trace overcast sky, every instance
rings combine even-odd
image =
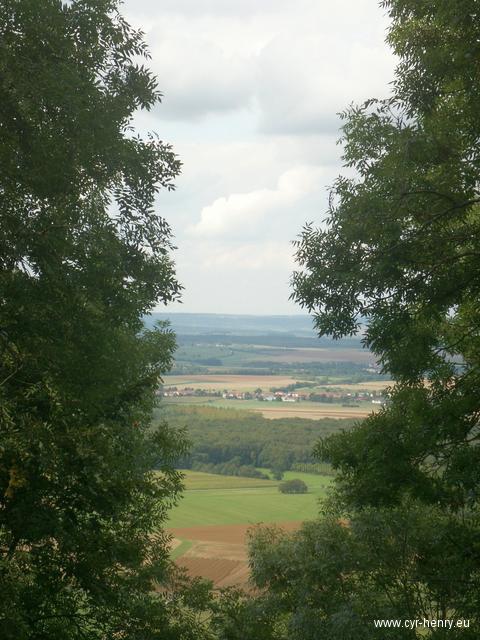
[[[328,187],[341,170],[341,148],[337,144],[340,122],[337,113],[353,102],[388,95],[395,60],[384,43],[387,20],[375,0],[229,0],[124,0],[123,13],[131,23],[144,29],[152,57],[150,66],[157,76],[164,100],[151,114],[141,114],[136,120],[140,131],[153,130],[164,140],[172,143],[184,166],[175,192],[160,195],[157,209],[172,225],[178,250],[174,253],[179,277],[184,286],[183,304],[168,307],[172,311],[224,313],[288,314],[303,312],[289,300],[289,278],[294,267],[292,243],[306,221],[321,222],[325,216]]]

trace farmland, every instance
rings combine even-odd
[[[254,478],[246,478],[195,473],[195,484],[201,476],[206,480],[200,488],[188,489],[189,483],[179,506],[173,509],[169,521],[169,527],[188,527],[201,525],[252,524],[263,522],[299,521],[315,517],[318,510],[318,498],[325,495],[325,490],[331,480],[327,477],[290,471],[285,473],[285,478],[302,478],[310,489],[309,493],[302,495],[283,495],[278,490],[278,481],[259,480]],[[187,471],[187,477],[192,472]]]
[[[213,359],[222,362],[210,366],[227,368],[240,367],[252,367],[259,366],[263,362],[268,362],[273,364],[315,362],[352,362],[362,364],[368,364],[372,362],[372,357],[369,352],[358,348],[310,347],[301,347],[295,348],[264,345],[252,337],[252,344],[238,344],[233,337],[233,342],[226,344],[203,344],[198,338],[194,343],[182,345],[178,350],[177,359],[185,362],[197,360],[201,364]]]
[[[336,341],[315,338],[308,318],[234,318],[179,315],[172,320],[179,340],[172,373],[164,377],[156,416],[174,428],[185,429],[191,444],[190,451],[178,463],[185,468],[185,491],[179,505],[171,511],[168,526],[173,539],[171,556],[192,575],[210,578],[217,587],[247,584],[248,566],[245,538],[249,529],[258,525],[280,525],[289,531],[298,528],[302,521],[315,518],[332,478],[330,465],[313,457],[312,452],[318,440],[354,427],[357,422],[380,408],[382,393],[389,382],[380,374],[373,355],[363,348],[359,338]],[[307,484],[309,492],[301,495],[287,495],[279,493],[277,477],[283,472],[285,479],[300,478]],[[302,473],[293,469],[312,470],[315,474]]]
[[[326,404],[315,402],[287,403],[281,402],[260,402],[253,400],[241,400],[216,399],[197,397],[165,399],[164,404],[184,406],[194,406],[198,405],[207,406],[223,409],[246,410],[257,412],[269,419],[286,418],[291,418],[295,417],[316,420],[324,418],[346,419],[350,418],[354,419],[366,417],[370,412],[378,410],[378,406],[365,403],[360,406],[345,406],[340,404],[330,403]]]
[[[174,314],[170,319],[177,336],[177,349],[172,373],[175,377],[181,375],[210,375],[223,376],[228,375],[261,376],[278,376],[286,378],[322,378],[324,383],[341,382],[375,381],[382,378],[373,355],[363,347],[360,337],[342,339],[337,341],[316,336],[309,317],[247,317],[223,318],[219,316],[208,317],[195,314]],[[166,383],[177,384],[175,378],[168,377]],[[262,387],[267,384],[266,379],[257,382]],[[160,314],[153,315],[162,319],[168,319]]]
[[[309,493],[301,495],[285,495],[278,491],[278,481],[224,476],[189,471],[184,471],[186,488],[181,504],[172,510],[168,524],[169,531],[176,542],[172,554],[180,566],[185,566],[191,575],[202,576],[213,580],[217,586],[229,586],[235,584],[244,584],[248,578],[245,538],[247,532],[253,525],[277,523],[289,530],[297,528],[302,520],[314,518],[318,512],[318,502],[325,494],[331,479],[323,476],[293,472],[285,472],[285,479],[302,478],[309,488]]]
[[[165,390],[177,389],[182,390],[189,389],[192,395],[181,395],[181,397],[166,397],[162,400],[167,404],[190,405],[206,405],[219,408],[241,409],[257,412],[270,419],[297,417],[316,420],[323,418],[354,419],[363,418],[373,411],[378,410],[379,406],[371,403],[370,393],[379,394],[388,386],[388,381],[367,381],[356,383],[333,382],[327,385],[314,380],[303,380],[293,376],[271,375],[244,375],[198,374],[192,375],[165,376],[164,386]],[[292,402],[260,402],[255,399],[234,399],[224,398],[219,395],[226,391],[235,394],[252,393],[259,389],[265,393],[272,389],[285,388],[295,385],[297,393],[335,395],[343,394],[347,397],[364,394],[360,401],[341,402],[330,397],[330,402],[314,402],[310,401]],[[212,397],[213,392],[220,397]]]
[[[312,379],[296,376],[236,374],[192,374],[188,375],[164,375],[164,386],[190,387],[194,389],[207,389],[221,391],[225,389],[243,391],[253,391],[259,387],[265,390],[275,387],[286,386],[299,382],[309,383]],[[390,382],[386,380],[364,381],[356,383],[349,383],[333,380],[328,383],[328,388],[333,390],[366,391],[382,391]],[[316,384],[319,389],[326,389],[327,385],[320,381]]]
[[[227,374],[193,374],[189,375],[169,375],[164,377],[164,382],[165,386],[174,386],[198,388],[222,391],[225,389],[235,389],[241,391],[253,391],[258,388],[263,388],[267,389],[273,386],[282,386],[292,384],[296,382],[298,378],[290,376],[272,375],[247,375],[239,374],[235,375]]]

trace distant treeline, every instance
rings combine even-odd
[[[231,470],[247,466],[249,476],[257,466],[275,470],[288,470],[300,463],[304,465],[313,463],[312,450],[319,439],[335,432],[348,428],[354,424],[355,420],[339,420],[327,418],[319,420],[309,420],[300,418],[266,419],[261,414],[247,411],[200,406],[192,407],[164,405],[157,410],[157,418],[167,420],[170,426],[177,428],[186,428],[191,447],[189,455],[178,461],[179,468],[190,468],[198,470],[213,470],[213,466],[230,465],[229,475],[245,475]]]
[[[268,316],[225,314],[205,314],[178,312],[174,313],[160,312],[154,312],[144,318],[148,327],[157,321],[169,321],[173,329],[177,335],[190,334],[198,335],[213,334],[234,334],[254,336],[273,333],[282,335],[286,334],[297,335],[315,338],[315,333],[311,316],[307,315],[274,315]]]
[[[326,463],[293,463],[290,470],[295,471],[319,475],[336,475],[330,464]]]
[[[190,467],[192,470],[222,475],[237,476],[264,479],[269,479],[269,476],[261,472],[252,465],[246,465],[242,464],[239,458],[234,458],[227,462],[218,464],[208,463],[192,462]],[[188,467],[180,467],[184,469]]]

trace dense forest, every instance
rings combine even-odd
[[[329,464],[314,463],[313,450],[320,439],[352,427],[355,421],[332,419],[312,420],[297,418],[283,418],[272,421],[255,412],[206,407],[183,407],[166,405],[156,410],[157,415],[168,422],[172,428],[186,428],[186,436],[190,442],[189,453],[178,461],[178,467],[231,475],[260,476],[255,467],[267,468],[276,471],[283,471],[298,467],[299,463],[311,465],[310,469],[329,473]]]

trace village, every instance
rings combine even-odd
[[[281,402],[296,403],[304,401],[341,404],[348,406],[358,406],[358,403],[370,403],[380,405],[386,404],[387,400],[382,391],[369,391],[347,392],[339,390],[327,391],[298,392],[287,390],[271,389],[266,392],[259,388],[254,391],[219,390],[188,387],[179,388],[175,386],[170,386],[160,390],[159,395],[167,398],[202,397],[222,398],[228,400],[257,400],[261,402]]]

